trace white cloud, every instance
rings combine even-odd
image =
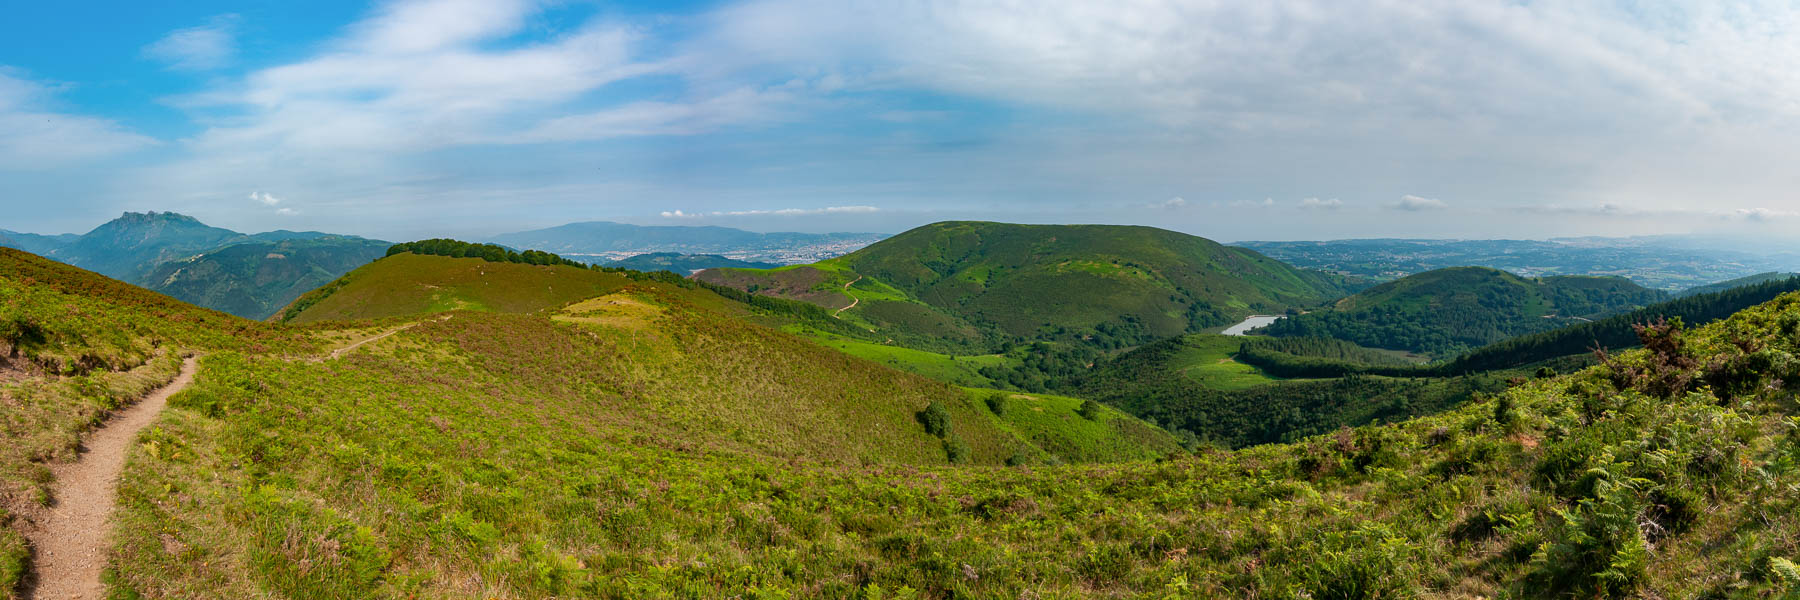
[[[733,123],[759,123],[777,119],[782,106],[795,103],[797,99],[792,93],[784,90],[762,90],[751,88],[740,88],[711,97],[685,103],[648,101],[638,102],[596,112],[549,119],[531,130],[512,136],[503,136],[493,141],[511,143],[592,140],[628,136],[697,134],[715,130]]]
[[[1028,103],[1144,115],[1159,121],[1249,127],[1357,126],[1360,119],[1478,122],[1495,117],[1532,116],[1544,127],[1621,125],[1621,114],[1666,116],[1675,119],[1752,119],[1800,111],[1800,48],[1786,42],[1786,34],[1800,27],[1800,7],[1779,2],[1727,7],[1653,1],[1639,8],[1584,2],[1492,3],[1451,2],[1373,3],[1302,0],[1277,3],[1162,0],[1045,0],[1026,4],[970,0],[913,3],[878,0],[754,0],[717,11],[708,18],[714,30],[689,60],[723,70],[751,64],[803,65],[851,75],[851,87],[886,87],[901,82],[943,91]]]
[[[641,36],[628,26],[595,22],[533,42],[497,44],[522,30],[537,6],[532,2],[501,0],[417,0],[393,3],[374,16],[349,27],[345,36],[324,45],[321,53],[304,60],[251,72],[243,81],[173,100],[211,126],[190,143],[204,158],[219,161],[245,155],[296,154],[314,158],[334,152],[416,152],[449,147],[503,143],[576,140],[673,129],[672,124],[699,122],[650,107],[629,105],[599,112],[611,118],[599,123],[562,120],[580,112],[568,106],[608,84],[657,71],[660,67],[632,59],[631,45]]]
[[[177,30],[144,47],[142,51],[144,56],[163,63],[174,69],[195,71],[216,69],[229,63],[236,53],[235,32],[238,16],[229,14],[212,18],[207,25]]]
[[[273,207],[281,203],[281,199],[264,192],[252,192],[249,196],[250,200],[257,202],[265,206]]]
[[[1448,205],[1442,200],[1411,195],[1403,195],[1400,200],[1388,206],[1397,210],[1418,212],[1445,209]]]
[[[0,65],[0,170],[50,168],[101,158],[155,145],[157,140],[132,132],[114,121],[94,117],[58,112],[51,107],[53,94],[49,86],[27,80]]]
[[[1262,208],[1273,207],[1275,203],[1272,198],[1267,198],[1258,201],[1243,199],[1235,200],[1230,204],[1234,207],[1260,207]]]
[[[284,207],[275,210],[275,214],[282,216],[290,216],[298,214],[299,210],[292,208]]]
[[[1745,208],[1735,210],[1731,215],[1741,219],[1758,222],[1764,222],[1782,220],[1800,216],[1800,212],[1788,210],[1781,210],[1758,207],[1756,208]]]
[[[1299,208],[1307,210],[1335,210],[1343,206],[1343,202],[1337,198],[1326,199],[1322,199],[1314,197],[1303,198],[1299,203]]]
[[[1189,203],[1184,198],[1177,196],[1164,201],[1153,206],[1168,209],[1176,209],[1184,207]]]

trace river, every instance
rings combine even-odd
[[[1282,315],[1251,315],[1241,322],[1228,328],[1223,331],[1223,335],[1232,336],[1242,336],[1247,335],[1250,330],[1266,326],[1285,317]]]

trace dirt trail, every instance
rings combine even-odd
[[[422,323],[415,322],[357,342],[344,347],[331,351],[326,360],[335,360],[356,349],[364,345],[381,340],[401,332],[417,326]],[[449,320],[451,317],[448,315],[434,320],[441,322]]]
[[[180,373],[174,380],[133,405],[120,411],[84,441],[85,450],[77,462],[55,466],[54,506],[41,515],[25,532],[35,550],[32,573],[36,576],[35,586],[25,591],[24,598],[40,600],[102,599],[105,591],[100,577],[107,557],[110,514],[114,507],[117,480],[129,449],[140,431],[152,422],[166,405],[168,399],[191,383],[196,370],[196,359],[191,357],[183,363]]]
[[[342,348],[336,349],[330,352],[328,359],[333,360],[340,358],[344,355],[366,344],[381,340],[417,325],[416,323],[401,327],[351,344]]]
[[[860,299],[852,296],[853,301],[851,304],[836,310],[833,314],[834,317],[841,318],[840,314],[844,311],[855,307],[860,303]],[[845,295],[849,295],[848,290],[853,284],[861,280],[863,276],[859,275],[856,279],[843,285],[843,290]]]

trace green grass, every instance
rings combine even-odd
[[[224,598],[265,593],[294,597],[886,598],[1291,597],[1332,598],[1481,597],[1785,597],[1797,590],[1781,571],[1800,552],[1800,406],[1775,378],[1800,377],[1800,295],[1688,337],[1676,354],[1707,358],[1674,393],[1659,391],[1667,361],[1644,351],[1572,376],[1533,381],[1446,413],[1387,426],[1350,429],[1301,441],[1164,461],[1012,468],[834,460],[852,441],[762,446],[701,429],[668,435],[695,417],[649,389],[628,403],[554,387],[588,385],[568,376],[602,363],[517,362],[490,335],[560,349],[553,332],[581,333],[599,324],[542,326],[537,316],[459,314],[444,324],[422,326],[329,369],[233,354],[210,357],[199,382],[135,454],[124,485],[117,581],[146,597]],[[1005,432],[1101,427],[1119,417],[1085,423],[1064,417],[1075,400],[1034,395],[1004,408]],[[621,344],[698,343],[659,325],[668,336],[600,337]],[[952,436],[970,433],[975,418],[951,397],[939,398],[952,408]],[[676,421],[631,419],[637,410],[675,411]],[[618,370],[637,371],[635,352],[620,356]],[[881,437],[889,427],[871,423],[858,433]],[[990,391],[956,391],[974,404]],[[645,383],[669,374],[649,368]]]
[[[627,275],[560,265],[544,266],[489,262],[479,258],[453,258],[402,253],[377,260],[314,292],[301,296],[289,310],[283,312],[282,320],[296,324],[413,315],[454,310],[473,310],[499,312],[533,312],[616,290],[631,282]]]
[[[237,321],[171,320],[176,306],[64,273],[60,287],[6,277],[0,281],[32,295],[23,322],[56,330],[54,352],[75,352],[84,318],[139,324],[147,338],[206,350],[198,376],[133,448],[122,479],[109,565],[112,597],[247,598],[1302,598],[1786,598],[1800,592],[1791,564],[1800,552],[1800,376],[1800,294],[1790,294],[1694,332],[1651,335],[1652,344],[1573,375],[1523,381],[1436,415],[1232,451],[1170,454],[1174,442],[1149,424],[1068,397],[1011,394],[996,415],[987,390],[962,389],[884,367],[747,321],[663,284],[633,284],[550,313],[449,312],[329,363],[289,359],[294,350],[319,346],[292,336],[333,332],[251,324],[242,338],[208,331]],[[927,432],[915,415],[936,404],[949,418],[943,440]],[[0,560],[20,556],[9,535],[0,532]],[[50,309],[74,304],[82,318]],[[71,289],[109,290],[92,298]]]
[[[1003,355],[957,356],[847,338],[799,327],[787,329],[829,348],[893,368],[921,375],[936,380],[968,387],[996,387],[994,382],[977,371],[983,367],[1014,367],[1018,361]]]
[[[1206,334],[1195,334],[1184,337],[1183,348],[1173,356],[1168,367],[1212,389],[1235,390],[1271,383],[1278,380],[1264,374],[1254,367],[1234,360],[1233,356],[1238,350],[1242,339],[1238,337]]]
[[[24,538],[11,515],[38,511],[50,501],[51,465],[76,458],[82,435],[103,421],[111,411],[174,378],[183,354],[202,348],[228,348],[279,356],[311,348],[299,335],[276,331],[264,325],[193,306],[70,266],[9,249],[0,249],[0,441],[0,517],[0,597],[12,598],[29,557]]]
[[[1005,429],[1032,443],[1032,447],[1042,452],[1029,455],[1040,460],[1053,455],[1056,463],[1107,462],[1155,459],[1179,453],[1179,448],[1161,429],[1106,406],[1097,420],[1078,415],[1079,408],[1085,400],[1045,394],[1031,394],[985,389],[968,389],[969,393],[986,404],[993,397],[1004,398],[1001,420]]]

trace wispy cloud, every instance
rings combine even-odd
[[[1417,212],[1446,209],[1449,205],[1442,200],[1411,195],[1404,195],[1396,202],[1387,206],[1397,210]]]
[[[1744,208],[1733,211],[1730,215],[1745,220],[1759,222],[1766,222],[1790,219],[1800,216],[1800,211],[1771,209],[1758,207],[1756,208]]]
[[[157,140],[133,132],[112,120],[56,111],[53,107],[54,87],[22,78],[17,72],[0,65],[0,171],[57,167],[114,155],[155,145]]]
[[[1173,189],[1212,198],[1285,198],[1188,203],[1287,212],[1284,219],[1235,224],[1234,235],[1347,235],[1399,220],[1407,227],[1492,228],[1496,235],[1534,234],[1541,226],[1530,212],[1591,215],[1590,223],[1687,226],[1693,215],[1741,224],[1799,209],[1792,170],[1780,161],[1800,134],[1800,54],[1789,33],[1800,29],[1800,6],[1776,2],[1717,5],[1673,2],[1377,3],[1295,0],[1280,3],[1044,0],[1025,4],[971,0],[725,0],[677,16],[555,9],[552,0],[396,0],[276,63],[243,65],[234,52],[239,26],[209,24],[172,33],[143,52],[171,65],[230,64],[247,70],[210,74],[202,91],[171,99],[201,131],[173,144],[167,161],[118,178],[117,196],[196,198],[261,218],[271,211],[242,201],[242,189],[306,190],[308,216],[362,224],[324,203],[397,215],[489,189],[544,190],[510,195],[507,210],[474,199],[438,218],[475,220],[512,214],[645,216],[669,205],[668,218],[788,213],[729,210],[738,206],[817,206],[857,201],[891,208],[868,220],[903,226],[925,212],[1019,218],[1129,200],[1148,212]],[[112,123],[38,105],[25,111],[0,106],[0,170],[58,152],[92,157],[155,142]],[[1220,235],[1204,210],[1156,212],[1158,225]],[[1749,213],[1677,212],[1705,197],[1731,197]],[[1448,218],[1465,210],[1508,217],[1473,225]],[[47,123],[64,130],[22,137],[15,131]],[[1333,190],[1332,198],[1294,202],[1314,190]],[[1406,220],[1363,207],[1419,213]],[[1399,190],[1428,190],[1434,195],[1393,198]],[[1514,211],[1517,197],[1544,205]]]
[[[1519,210],[1523,212],[1554,214],[1624,217],[1652,215],[1661,212],[1669,212],[1630,206],[1617,203],[1601,203],[1592,205],[1563,205],[1555,204],[1535,205],[1520,207]],[[1672,211],[1676,212],[1692,212],[1690,211]]]
[[[239,17],[233,13],[214,17],[205,25],[177,30],[144,47],[142,52],[145,57],[161,62],[174,69],[198,71],[215,69],[229,64],[236,54],[236,28]]]
[[[249,195],[249,199],[265,206],[272,207],[279,205],[282,200],[265,192],[253,192]]]

